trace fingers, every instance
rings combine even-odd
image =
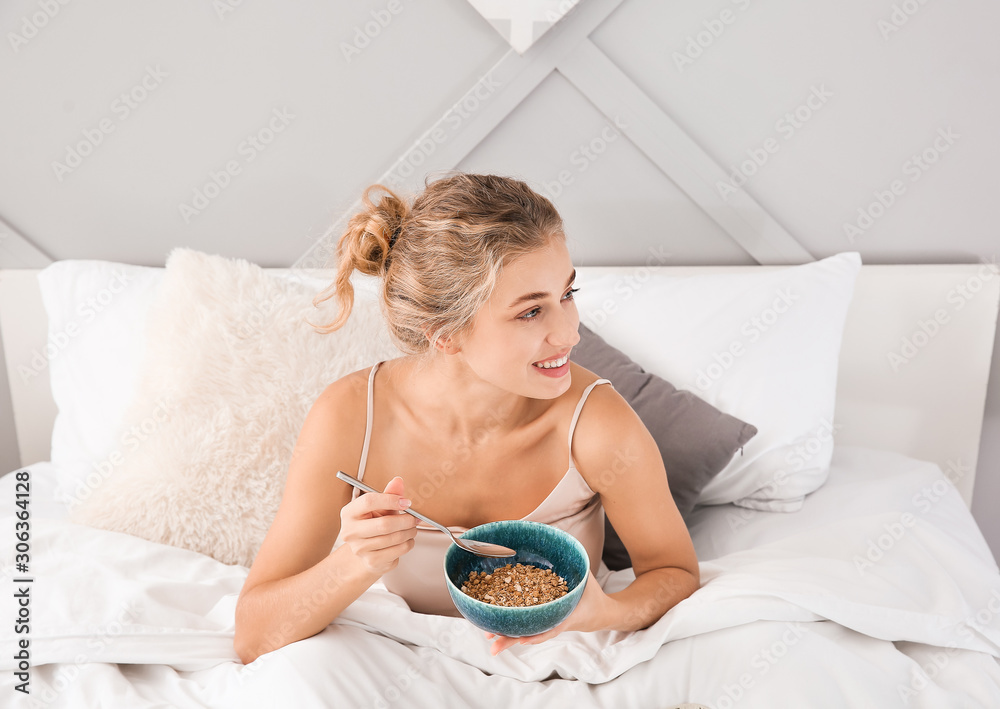
[[[525,645],[533,645],[540,644],[559,635],[563,630],[565,622],[552,629],[543,633],[530,636],[526,636],[515,638],[499,635],[488,632],[484,633],[487,639],[496,639],[491,648],[491,655],[495,656],[504,650],[518,644]]]
[[[404,491],[402,478],[395,477],[387,484],[384,493],[371,492],[361,495],[341,508],[341,538],[368,569],[375,573],[382,574],[396,567],[399,557],[413,549],[417,519],[403,512],[410,502],[401,495]]]
[[[371,527],[366,524],[377,520],[366,520],[346,531],[343,535],[344,542],[350,545],[355,554],[369,553],[391,548],[415,539],[417,531],[414,526],[382,533],[372,533]]]
[[[410,551],[415,544],[416,529],[411,529],[392,535],[384,535],[377,537],[345,540],[345,545],[349,547],[355,556],[367,570],[379,576],[395,568],[398,564],[399,558]]]
[[[351,508],[357,515],[390,514],[401,512],[410,506],[410,501],[397,494],[387,493],[365,493],[353,500],[342,509]]]
[[[539,644],[555,636],[551,632],[534,636],[529,636],[517,638],[513,638],[504,636],[491,636],[496,638],[490,649],[491,655],[495,656],[501,652],[515,645],[532,645]]]
[[[511,638],[503,636],[496,636],[496,639],[492,645],[490,651],[492,656],[495,656],[504,650],[520,642],[518,638]]]
[[[398,476],[396,476],[389,481],[384,489],[384,493],[389,494],[396,495],[400,497],[404,497],[404,486],[402,478]]]
[[[530,645],[539,644],[559,635],[561,632],[558,628],[536,635],[519,638],[520,644]]]
[[[416,527],[417,519],[410,515],[400,514],[389,514],[378,516],[358,515],[352,510],[348,510],[346,505],[341,514],[343,532],[341,536],[346,540],[350,536],[362,536],[366,537],[384,535]]]
[[[499,635],[487,632],[485,634],[487,639],[495,639],[490,649],[491,655],[496,656],[501,652],[515,645],[522,644],[537,644],[553,636],[550,630],[548,633],[538,635],[515,638]]]
[[[368,551],[356,554],[365,566],[373,572],[380,575],[392,570],[397,566],[401,557],[413,548],[416,540],[410,539],[396,545],[373,551]]]
[[[417,520],[409,515],[387,515],[375,517],[359,518],[342,514],[342,522],[341,537],[344,542],[350,544],[355,553],[374,551],[390,547],[415,538]]]

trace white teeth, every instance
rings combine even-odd
[[[545,363],[536,363],[532,365],[541,368],[557,368],[565,364],[569,360],[569,355],[567,355],[562,358],[557,360],[550,361]]]

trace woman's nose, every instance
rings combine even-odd
[[[558,324],[550,334],[549,339],[554,346],[561,347],[574,347],[581,339],[579,332],[579,317],[576,307],[571,307],[564,310]]]

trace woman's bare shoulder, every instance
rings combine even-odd
[[[592,388],[581,414],[581,422],[585,411],[603,409],[608,406],[613,406],[615,402],[629,406],[613,387],[613,384],[602,384]],[[574,408],[588,386],[601,379],[605,378],[571,361],[571,374],[573,378],[573,384],[564,396],[572,400]]]
[[[323,407],[332,406],[337,407],[348,403],[366,399],[370,376],[374,363],[346,374],[327,385],[316,400],[316,405]],[[379,367],[385,367],[387,363],[383,362]]]
[[[592,388],[583,407],[577,426],[584,425],[585,421],[592,422],[598,422],[610,415],[624,415],[627,411],[633,413],[631,407],[610,383],[603,383]],[[576,365],[573,371],[575,395],[577,401],[581,398],[586,388],[595,382],[604,378],[581,366]]]
[[[376,363],[372,364],[345,374],[325,387],[312,405],[316,415],[342,420],[347,418],[355,422],[360,415],[362,432],[367,408],[367,400],[372,371]],[[405,357],[381,361],[377,375],[379,383],[375,388],[379,388],[383,396],[391,396],[394,388],[392,373],[404,363]]]
[[[652,462],[661,464],[655,442],[644,424],[626,400],[609,384],[600,384],[592,389],[582,409],[574,432],[572,452],[578,469],[594,490],[598,489],[590,478],[616,463],[617,459],[635,460],[637,456],[643,459],[653,457]],[[585,381],[584,388],[601,377],[594,375],[587,370],[581,370],[593,376],[580,378]]]
[[[321,391],[312,403],[305,422],[303,433],[318,435],[325,439],[325,444],[330,445],[342,444],[356,436],[358,429],[364,435],[366,415],[368,377],[371,368],[367,367],[344,375],[330,383]]]
[[[570,363],[572,380],[573,384],[567,394],[579,397],[586,388],[595,381],[601,378],[600,376],[571,360]]]

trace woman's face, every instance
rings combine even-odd
[[[504,268],[492,297],[476,316],[471,334],[460,347],[466,363],[481,378],[501,388],[524,396],[542,399],[555,398],[568,390],[571,382],[568,358],[571,348],[579,342],[579,315],[571,292],[575,273],[564,238],[557,236],[549,240],[547,247],[517,259]],[[556,368],[542,368],[537,365],[543,362],[562,364]]]

